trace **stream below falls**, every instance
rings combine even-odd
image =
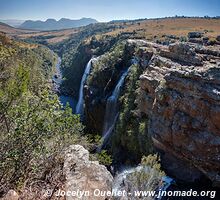
[[[72,112],[75,113],[76,103],[77,105],[77,100],[75,99],[71,96],[66,95],[62,94],[61,90],[60,92],[60,87],[62,83],[63,78],[61,68],[61,59],[59,56],[58,59],[56,66],[55,73],[52,78],[53,86],[53,90],[58,94],[59,98],[60,101],[63,106],[66,106],[67,104],[68,103],[72,109]]]

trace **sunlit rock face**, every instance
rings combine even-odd
[[[113,179],[111,173],[107,170],[105,166],[100,165],[98,161],[89,161],[89,152],[83,147],[79,145],[72,145],[67,149],[65,156],[64,169],[64,173],[66,178],[65,187],[65,192],[72,191],[79,191],[85,193],[79,193],[75,195],[66,195],[66,199],[69,200],[83,199],[94,200],[92,199],[102,200],[111,199],[107,196],[94,196],[94,190],[107,191],[111,191]]]
[[[145,43],[139,60],[144,63],[143,58],[154,52],[151,60],[145,64],[146,69],[140,78],[140,95],[138,98],[139,112],[147,114],[149,118],[149,125],[148,130],[153,139],[154,146],[163,152],[162,160],[167,171],[180,180],[189,181],[194,181],[200,178],[203,173],[217,185],[220,181],[220,177],[218,173],[220,169],[220,104],[220,46],[205,47],[189,43],[176,43],[167,47],[149,43]],[[181,173],[177,172],[181,169]]]

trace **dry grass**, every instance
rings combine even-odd
[[[20,39],[27,39],[29,38],[41,36],[46,37],[51,36],[51,38],[45,40],[51,44],[63,41],[63,40],[67,39],[73,34],[79,31],[77,30],[79,29],[71,29],[52,31],[37,31],[20,29],[9,26],[2,23],[0,25],[0,32],[6,33],[8,36],[15,37],[15,36]]]
[[[46,39],[47,42],[51,44],[57,43],[69,38],[71,35],[78,32],[78,29],[67,29],[63,30],[51,31],[46,31],[34,33],[28,33],[18,34],[17,37],[21,39],[26,39],[28,38],[41,36],[45,37],[52,36],[52,38]]]
[[[5,25],[2,23],[0,23],[0,32],[3,32],[9,35],[15,35],[23,33],[32,33],[37,31],[35,31],[29,30],[19,29],[6,25]]]
[[[140,33],[141,35],[142,33],[144,37],[151,39],[151,37],[156,36],[160,37],[165,34],[170,35],[183,36],[187,36],[188,32],[192,31],[196,31],[207,32],[205,35],[211,38],[215,37],[220,34],[220,19],[212,19],[192,18],[169,18],[165,19],[158,19],[146,20],[134,23],[131,22],[126,24],[124,29],[119,29],[110,33],[106,33],[112,35],[117,34],[121,32],[131,32],[135,31]]]
[[[218,35],[220,35],[220,19],[215,19],[193,18],[168,18],[164,19],[152,19],[141,21],[137,21],[122,23],[118,23],[124,27],[111,32],[105,33],[105,35],[116,35],[125,32],[136,32],[141,36],[147,39],[153,39],[156,35],[158,39],[164,35],[187,36],[188,32],[194,31],[198,31],[205,32],[205,36],[210,38],[214,38]],[[0,24],[0,31],[7,33],[8,35],[15,36],[21,39],[25,39],[30,38],[42,36],[44,37],[48,37],[48,39],[44,39],[50,44],[54,44],[62,41],[69,38],[74,34],[82,30],[81,28],[77,28],[61,30],[53,31],[34,31],[17,29],[12,27],[5,26]]]

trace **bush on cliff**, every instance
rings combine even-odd
[[[141,157],[152,152],[152,148],[151,141],[150,137],[147,132],[148,124],[148,120],[146,116],[139,117],[136,113],[137,106],[135,102],[138,92],[139,80],[138,82],[139,77],[142,72],[141,66],[135,64],[131,66],[129,72],[128,76],[126,80],[126,84],[122,95],[120,99],[121,108],[120,111],[119,119],[117,123],[115,132],[112,138],[112,154],[117,158],[117,154],[121,154],[123,151],[123,158],[119,156],[124,162],[129,161],[134,163],[140,161]]]
[[[133,185],[133,187],[137,189],[135,190],[144,191],[154,191],[157,189],[160,182],[163,176],[165,176],[165,174],[161,169],[160,160],[157,155],[150,155],[146,156],[143,156],[141,162],[141,169],[127,176],[128,181]],[[145,199],[144,197],[141,198]],[[148,199],[150,198],[145,198]]]

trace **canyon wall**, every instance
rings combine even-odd
[[[188,43],[176,43],[166,47],[146,42],[140,51],[140,62],[144,65],[143,60],[150,55],[153,55],[148,64],[144,66],[146,70],[140,77],[140,95],[138,98],[139,110],[140,114],[145,113],[149,118],[148,134],[150,134],[152,138],[154,146],[162,152],[162,158],[163,164],[168,173],[181,180],[188,181],[195,181],[205,174],[214,184],[219,184],[220,178],[219,174],[220,168],[220,158],[219,154],[220,148],[220,56],[219,46],[215,47],[204,47]]]
[[[166,169],[167,173],[175,177],[179,180],[193,182],[200,179],[204,176],[210,179],[215,185],[219,184],[220,159],[219,155],[220,145],[220,49],[218,45],[214,46],[206,46],[190,43],[181,43],[177,42],[166,46],[140,40],[127,40],[126,46],[128,47],[125,54],[121,54],[112,62],[105,64],[101,62],[97,64],[96,72],[91,74],[87,86],[85,87],[87,120],[90,128],[100,133],[102,129],[105,111],[106,100],[110,95],[124,67],[121,63],[127,63],[134,57],[137,61],[125,81],[125,85],[120,100],[120,113],[110,144],[113,155],[117,158],[119,156],[125,162],[130,159],[138,162],[142,156],[151,152],[151,143],[153,143],[154,148],[161,153],[163,167]]]

